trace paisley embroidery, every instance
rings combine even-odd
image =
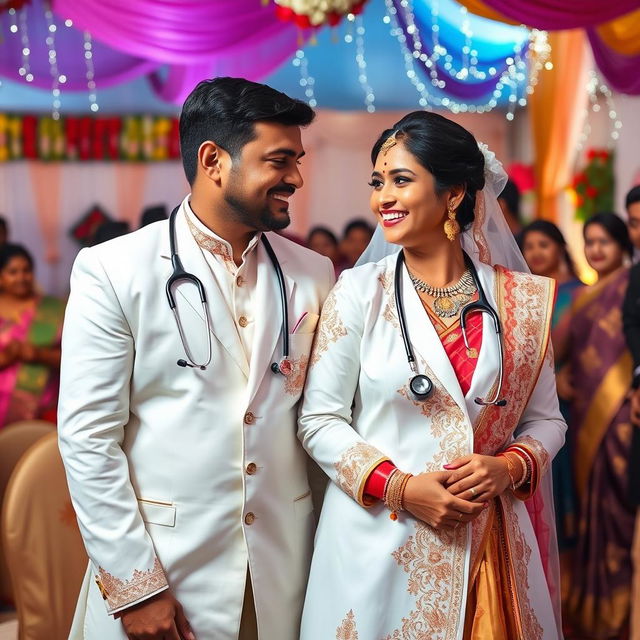
[[[230,246],[226,243],[211,236],[206,234],[195,226],[189,215],[185,216],[190,230],[199,247],[206,251],[221,258],[225,266],[229,272],[235,275],[237,271],[237,267],[232,257]]]
[[[358,640],[358,633],[356,629],[355,618],[353,610],[350,610],[336,631],[336,640]]]
[[[165,575],[157,557],[151,569],[144,571],[135,570],[131,579],[123,580],[115,577],[100,567],[99,572],[99,579],[96,579],[103,596],[107,601],[111,611],[133,603],[142,598],[166,586],[167,582]]]
[[[304,386],[306,379],[307,370],[309,359],[308,355],[303,355],[299,358],[291,359],[292,370],[290,374],[284,377],[285,388],[285,392],[294,396],[300,394]]]
[[[383,272],[378,275],[378,279],[386,295],[385,298],[385,305],[382,314],[383,318],[391,324],[395,328],[399,328],[399,324],[395,308],[395,300],[393,290],[393,275],[396,269],[392,269]]]
[[[336,293],[342,285],[342,280],[340,279],[329,294],[324,303],[319,323],[319,327],[316,333],[310,363],[310,368],[320,360],[322,356],[329,348],[331,343],[335,343],[342,337],[347,336],[347,331],[340,317],[337,307],[337,302]]]
[[[358,442],[343,453],[339,461],[334,464],[337,474],[337,483],[344,491],[362,505],[366,506],[363,500],[364,486],[371,472],[381,462],[388,460],[377,448],[365,442]]]

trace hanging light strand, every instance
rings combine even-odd
[[[364,93],[366,110],[370,113],[376,112],[375,101],[375,96],[368,80],[367,69],[367,65],[365,55],[365,28],[363,20],[361,16],[356,16],[355,20],[356,24],[356,35],[355,39],[356,49],[356,62],[358,66],[358,80]]]
[[[85,31],[84,34],[84,51],[88,96],[91,111],[96,113],[99,109],[99,105],[97,99],[95,76],[95,71],[93,57],[93,49],[92,38],[89,32]]]
[[[586,88],[588,96],[588,104],[583,113],[584,125],[577,144],[577,150],[582,151],[590,137],[592,132],[590,117],[592,113],[598,113],[601,111],[600,96],[604,98],[607,111],[607,115],[610,121],[610,139],[609,146],[613,147],[615,143],[619,138],[622,127],[622,121],[619,119],[612,93],[608,86],[599,77],[596,71],[590,69]]]
[[[309,106],[316,107],[317,103],[314,90],[315,78],[309,73],[308,66],[308,60],[303,50],[302,49],[298,49],[292,62],[293,65],[299,68],[300,74],[299,84],[304,90]]]
[[[28,8],[26,4],[19,12],[18,21],[18,27],[20,34],[22,49],[21,53],[22,55],[21,65],[18,70],[19,75],[25,78],[26,82],[33,82],[34,77],[30,70],[30,45],[27,22],[27,16]]]
[[[55,43],[55,35],[57,28],[54,22],[50,2],[46,1],[44,4],[44,13],[47,26],[47,34],[45,39],[48,50],[48,57],[52,79],[52,118],[57,121],[60,117],[60,109],[61,105],[60,94],[60,81]]]

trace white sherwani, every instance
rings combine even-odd
[[[543,472],[563,443],[566,426],[558,408],[551,354],[547,347],[553,295],[552,280],[477,264],[479,277],[491,305],[500,313],[504,334],[506,408],[481,408],[472,399],[487,396],[497,380],[499,346],[491,319],[484,314],[482,346],[469,392],[464,396],[442,344],[419,299],[404,267],[403,298],[409,333],[420,372],[430,376],[436,389],[427,403],[415,403],[406,392],[411,373],[402,341],[394,298],[395,256],[344,272],[324,306],[311,361],[299,423],[299,435],[305,447],[330,477],[319,524],[301,629],[301,640],[351,639],[458,640],[462,638],[470,568],[478,558],[490,510],[497,510],[505,523],[505,553],[509,560],[517,618],[522,630],[521,640],[557,640],[558,632],[533,528],[524,503],[508,491],[468,527],[458,527],[453,534],[439,532],[402,511],[394,522],[381,502],[367,509],[363,501],[364,486],[371,471],[383,460],[389,459],[404,472],[442,471],[444,464],[474,451],[491,456],[516,440],[534,454]]]
[[[306,457],[296,437],[296,414],[319,310],[334,280],[330,261],[275,234],[267,234],[285,275],[290,332],[306,311],[307,316],[289,340],[294,373],[286,378],[269,369],[282,355],[280,298],[275,271],[260,241],[255,247],[255,289],[249,299],[253,308],[249,357],[240,333],[246,323],[233,316],[234,301],[229,300],[185,220],[186,199],[176,221],[177,247],[186,270],[196,275],[205,285],[211,322],[212,361],[205,371],[175,365],[185,354],[165,293],[165,283],[171,272],[168,222],[161,222],[78,254],[72,276],[72,289],[65,318],[59,420],[60,445],[81,530],[91,562],[78,605],[71,637],[92,640],[121,640],[126,638],[120,621],[110,615],[169,587],[182,604],[198,640],[233,640],[237,638],[247,572],[250,568],[260,638],[297,640],[314,523],[306,469]],[[186,339],[196,362],[207,360],[207,331],[201,304],[194,285],[178,285],[176,297]]]

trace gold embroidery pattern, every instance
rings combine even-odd
[[[110,611],[135,602],[146,595],[150,594],[167,585],[166,577],[157,557],[151,570],[143,571],[135,570],[130,580],[123,580],[115,577],[100,567],[99,572],[101,590],[108,603]]]
[[[543,640],[543,630],[530,604],[528,593],[529,593],[528,570],[531,551],[518,524],[516,515],[509,498],[505,499],[501,498],[504,516],[506,534],[510,542],[510,555],[509,560],[513,568],[520,618],[522,626],[522,637],[527,640]]]
[[[336,293],[342,285],[342,280],[339,280],[331,291],[326,299],[322,309],[321,316],[313,345],[312,354],[309,366],[312,367],[319,361],[324,353],[328,350],[331,343],[335,343],[342,337],[347,336],[347,331],[340,317],[337,307],[337,302]]]
[[[234,275],[236,274],[237,268],[233,260],[229,246],[221,241],[216,239],[211,236],[207,235],[195,226],[188,215],[185,216],[190,230],[198,246],[214,255],[218,256],[222,259],[224,264],[228,271]]]
[[[350,610],[340,625],[336,630],[336,640],[358,640],[358,634],[355,622],[355,616],[353,610]]]
[[[541,442],[529,435],[526,435],[518,438],[514,443],[523,445],[532,455],[534,455],[537,461],[539,469],[539,475],[542,476],[547,470],[550,462],[548,453]]]
[[[395,328],[400,328],[395,309],[395,299],[393,293],[393,270],[390,269],[379,274],[378,279],[387,297],[386,300],[382,315],[384,319],[390,323]]]
[[[459,622],[458,615],[464,596],[464,562],[468,527],[460,527],[452,533],[438,531],[421,522],[415,522],[416,534],[408,539],[406,543],[392,554],[397,563],[409,574],[408,592],[416,597],[416,604],[407,617],[403,617],[401,627],[393,631],[385,640],[409,640],[427,638],[435,640],[451,640],[456,638]],[[397,392],[412,402],[429,421],[430,435],[439,440],[439,450],[426,465],[426,471],[441,471],[444,464],[469,453],[468,434],[463,412],[446,390],[425,361],[420,357],[420,366],[434,383],[434,392],[428,403],[415,402],[409,394],[407,385]]]
[[[504,381],[503,395],[509,402],[503,409],[492,406],[483,408],[476,424],[475,452],[487,455],[493,455],[504,447],[516,427],[536,384],[547,349],[553,294],[553,283],[547,279],[528,274],[512,272],[496,266],[500,317],[503,324]]]
[[[590,345],[580,356],[580,361],[584,369],[588,372],[595,372],[602,368],[603,363],[598,351],[594,345]]]
[[[608,334],[611,339],[618,335],[623,331],[622,314],[621,308],[617,307],[613,307],[605,316],[598,321],[598,326]]]
[[[436,530],[421,522],[415,522],[416,534],[409,537],[406,543],[392,554],[397,563],[409,574],[408,591],[416,597],[416,606],[407,617],[403,617],[401,627],[385,637],[385,640],[417,640],[425,638],[432,640],[452,640],[456,638],[460,621],[458,615],[463,597],[465,548],[466,544],[466,527],[455,529],[452,533]]]
[[[285,392],[293,396],[300,394],[304,386],[306,379],[307,370],[309,359],[308,355],[304,355],[299,358],[295,358],[290,359],[292,370],[291,374],[284,377],[285,388]]]
[[[344,492],[363,505],[363,494],[364,486],[369,475],[374,468],[383,461],[388,460],[377,448],[365,442],[358,442],[343,453],[339,461],[333,465],[337,473],[337,482]]]

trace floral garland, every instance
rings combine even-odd
[[[301,28],[319,27],[325,24],[333,26],[338,24],[344,15],[351,13],[357,15],[361,12],[367,0],[274,0],[276,7],[276,16],[283,21],[291,21]]]
[[[82,161],[89,160],[146,162],[176,159],[180,157],[178,119],[169,117],[136,115],[94,118],[82,116],[56,119],[46,116],[0,114],[0,162],[23,160],[64,161]]]
[[[572,187],[575,193],[576,216],[578,220],[585,221],[595,213],[613,210],[614,188],[613,153],[604,149],[590,149],[587,154],[587,163],[583,170],[577,173],[574,177]]]

